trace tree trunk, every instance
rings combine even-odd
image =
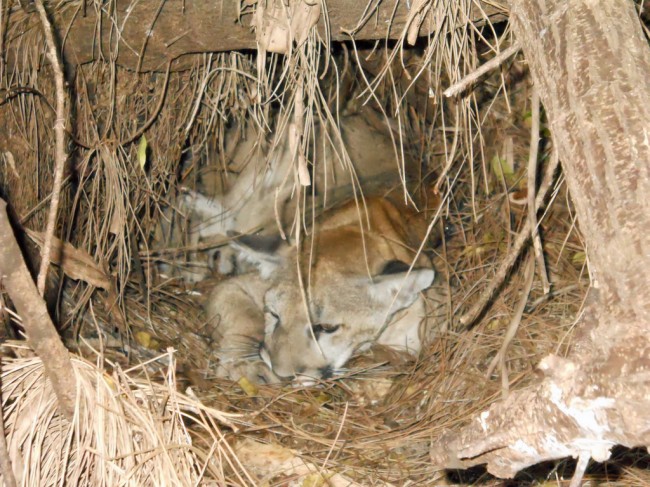
[[[517,393],[502,403],[493,406],[457,435],[451,435],[438,442],[431,456],[436,463],[456,468],[487,462],[489,472],[508,478],[521,469],[538,462],[570,456],[580,457],[582,465],[590,457],[602,462],[608,458],[612,445],[619,444],[630,447],[650,445],[650,200],[650,52],[632,1],[618,0],[599,2],[592,0],[512,0],[511,5],[511,24],[528,62],[534,82],[540,93],[587,246],[591,282],[588,303],[578,322],[578,339],[568,359],[547,356],[539,366],[546,376],[536,389]]]

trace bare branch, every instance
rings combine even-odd
[[[458,82],[446,89],[443,93],[446,97],[451,97],[459,94],[485,74],[500,65],[506,60],[520,50],[519,44],[515,43],[490,60]]]
[[[21,317],[31,347],[43,361],[46,374],[50,381],[59,402],[59,406],[63,415],[71,419],[75,410],[76,380],[67,350],[64,346],[48,313],[45,303],[39,294],[23,259],[22,254],[15,239],[6,210],[6,204],[4,200],[0,200],[0,256],[0,274],[2,278],[2,283]]]
[[[531,136],[529,153],[527,193],[528,203],[528,218],[531,223],[531,227],[534,251],[538,269],[542,280],[544,294],[550,293],[550,285],[545,264],[541,240],[538,230],[538,224],[536,216],[537,210],[535,205],[536,178],[539,142],[540,112],[540,107],[539,94],[536,87],[533,87],[531,114],[532,121],[531,126]]]
[[[507,397],[509,385],[507,370],[505,359],[508,347],[515,336],[525,309],[534,279],[534,274],[535,266],[533,258],[529,256],[525,272],[525,280],[524,289],[520,296],[520,298],[503,340],[502,346],[489,365],[486,375],[489,379],[497,365],[500,365],[502,381],[502,395],[504,399]]]
[[[47,47],[46,54],[51,64],[54,73],[56,92],[56,119],[54,128],[55,134],[55,169],[51,203],[41,256],[41,263],[38,278],[38,291],[43,297],[47,273],[49,268],[52,243],[55,230],[65,166],[68,156],[66,150],[66,132],[65,127],[67,119],[66,104],[66,93],[64,83],[64,75],[61,61],[58,56],[58,49],[53,32],[53,28],[43,4],[42,0],[35,0],[35,5],[40,17]]]

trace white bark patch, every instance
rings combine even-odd
[[[523,441],[524,440],[519,439],[513,444],[512,449],[517,452],[521,453],[529,457],[535,457],[539,456],[537,449]]]
[[[479,420],[482,428],[484,432],[488,432],[488,428],[487,421],[490,415],[490,411],[485,411],[480,414],[480,418]]]

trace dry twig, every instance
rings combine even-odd
[[[544,295],[550,293],[550,285],[545,265],[541,240],[538,230],[538,224],[536,216],[535,198],[537,165],[539,142],[540,112],[540,105],[539,94],[537,88],[533,86],[532,99],[531,116],[532,120],[528,170],[527,194],[528,202],[528,218],[531,223],[533,246],[538,268],[542,281]]]
[[[575,472],[573,476],[569,487],[578,487],[582,485],[582,481],[586,470],[588,465],[591,458],[589,451],[585,451],[579,455],[577,464]]]
[[[52,198],[44,240],[40,268],[37,281],[38,292],[43,296],[45,287],[45,283],[50,262],[51,247],[56,225],[65,165],[67,160],[66,141],[66,131],[65,126],[67,118],[67,113],[65,104],[66,94],[64,83],[64,75],[61,61],[58,55],[59,50],[54,37],[53,27],[49,19],[42,0],[35,0],[35,5],[40,17],[47,46],[46,54],[51,64],[54,75],[56,90],[56,119],[54,127],[56,148],[55,165],[55,173],[52,191]]]
[[[513,45],[506,49],[458,82],[446,89],[443,94],[447,97],[451,97],[456,95],[463,91],[470,85],[476,81],[482,76],[493,69],[497,67],[510,57],[515,54],[520,50],[519,44],[515,43]]]
[[[171,71],[171,67],[173,60],[168,60],[167,67],[162,89],[158,103],[151,116],[140,129],[137,130],[136,133],[130,136],[125,140],[120,142],[121,146],[133,143],[141,137],[153,124],[159,115],[163,107],[166,97],[169,84],[169,80]]]
[[[144,58],[146,47],[148,43],[149,38],[153,35],[154,26],[162,10],[166,0],[161,0],[161,1],[148,28],[144,39],[138,56],[138,60],[135,72],[138,74],[141,72],[142,63]]]
[[[492,279],[489,286],[485,289],[479,299],[460,319],[460,323],[464,326],[468,327],[477,319],[486,307],[504,281],[507,275],[518,258],[526,243],[531,236],[532,227],[532,223],[528,217],[526,222],[515,240],[511,249]],[[555,172],[559,163],[559,159],[556,151],[554,149],[551,160],[547,168],[538,193],[535,199],[535,211],[538,211],[551,187]]]
[[[502,393],[503,399],[507,398],[509,386],[507,366],[506,367],[505,358],[508,347],[514,338],[521,321],[532,286],[534,279],[535,261],[532,256],[529,258],[525,273],[525,285],[522,293],[505,335],[500,349],[491,362],[486,373],[488,380],[498,364],[501,370],[502,386]]]

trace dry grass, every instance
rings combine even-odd
[[[2,364],[2,399],[8,447],[18,485],[91,485],[104,486],[127,485],[194,485],[207,477],[225,483],[226,478],[248,478],[224,439],[219,427],[224,424],[231,426],[240,419],[205,407],[196,400],[178,393],[176,387],[173,355],[169,353],[155,359],[166,369],[165,380],[155,383],[148,380],[144,365],[126,370],[117,367],[109,374],[91,363],[78,358],[73,359],[73,371],[77,378],[79,394],[74,420],[70,424],[57,413],[56,399],[44,375],[41,360],[35,357],[5,358]],[[187,424],[196,424],[210,434],[210,450],[201,451],[193,445]],[[14,345],[12,351],[21,354],[20,345]]]
[[[111,297],[80,282],[66,285],[60,314],[69,347],[88,359],[73,359],[80,393],[76,417],[70,425],[58,416],[54,397],[43,377],[41,363],[18,345],[5,348],[2,360],[2,404],[12,463],[21,485],[328,485],[441,485],[447,483],[505,485],[480,472],[445,476],[429,460],[429,447],[443,431],[460,427],[510,389],[521,389],[536,381],[534,366],[548,353],[564,354],[571,344],[572,324],[581,307],[588,280],[584,251],[564,184],[558,181],[551,206],[540,220],[546,261],[555,294],[545,298],[536,279],[525,313],[502,366],[488,377],[486,372],[500,346],[525,278],[517,267],[479,323],[469,331],[458,329],[452,319],[415,364],[380,349],[354,360],[348,376],[310,388],[260,386],[252,390],[214,377],[214,359],[196,294],[204,289],[156,279],[155,263],[188,259],[188,243],[154,238],[155,228],[174,202],[177,184],[198,188],[209,172],[227,173],[224,144],[229,127],[250,125],[275,148],[284,128],[293,123],[301,130],[303,154],[315,143],[315,124],[328,126],[342,165],[350,163],[336,130],[340,114],[368,101],[393,122],[396,159],[423,161],[414,196],[437,193],[456,234],[437,251],[436,264],[449,291],[448,316],[456,319],[476,301],[505,255],[527,212],[510,197],[525,189],[529,132],[525,70],[519,60],[488,77],[482,85],[456,101],[443,99],[442,89],[471,72],[481,60],[510,42],[509,33],[460,28],[475,1],[436,2],[430,17],[437,30],[413,50],[388,41],[373,45],[349,43],[330,58],[330,42],[311,32],[306,42],[290,56],[269,55],[259,73],[255,56],[236,53],[215,54],[198,59],[192,70],[180,73],[127,73],[109,59],[78,68],[75,80],[75,163],[66,180],[63,215],[57,234],[88,252],[115,278],[117,295]],[[5,51],[12,63],[2,65],[1,80],[7,90],[29,87],[0,107],[0,118],[7,128],[0,137],[5,162],[0,171],[0,187],[24,226],[42,229],[51,183],[53,113],[48,103],[53,89],[47,70],[37,71],[42,49],[39,29],[30,17],[15,8],[7,28]],[[644,486],[648,481],[647,458],[635,451],[619,461],[620,467],[593,472],[592,481]],[[572,470],[563,463],[527,473],[517,482],[559,486]],[[140,133],[147,124],[147,164],[141,168],[137,153]],[[497,171],[496,166],[511,168],[512,175]],[[296,184],[298,198],[309,188]],[[72,8],[74,2],[61,2],[57,8]],[[297,167],[291,183],[300,182]]]

